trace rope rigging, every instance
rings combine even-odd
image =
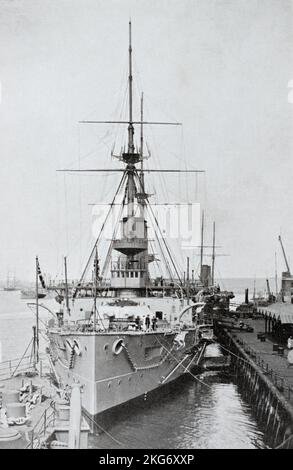
[[[178,279],[181,285],[182,285],[182,281],[176,265],[171,253],[168,245],[160,227],[160,225],[156,216],[155,215],[150,203],[148,194],[144,196],[146,201],[151,214],[152,214],[154,220],[162,239],[165,247],[169,256],[170,260],[172,264]],[[135,174],[139,183],[139,185],[142,191],[144,190],[141,180],[140,176],[137,169],[135,169]]]
[[[117,188],[113,199],[105,219],[103,223],[97,238],[92,249],[89,257],[80,279],[76,287],[76,289],[73,295],[73,301],[76,297],[78,292],[79,287],[80,287],[89,266],[91,260],[94,254],[103,231],[114,204],[117,196],[120,191],[120,190],[123,185],[126,175],[126,171],[124,171],[121,179],[119,184]]]

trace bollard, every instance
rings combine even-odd
[[[69,431],[68,448],[73,449],[80,448],[80,442],[81,420],[82,416],[81,415],[81,392],[79,384],[76,383],[72,385],[72,389],[70,403],[70,412]]]

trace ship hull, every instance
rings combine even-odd
[[[93,433],[102,433],[105,429],[109,429],[115,422],[123,420],[136,413],[140,413],[144,410],[148,410],[150,406],[157,406],[161,403],[167,404],[165,403],[181,393],[182,393],[184,387],[194,379],[189,373],[183,373],[172,380],[136,397],[118,405],[110,408],[93,416],[83,409],[84,414]],[[197,364],[189,368],[193,375],[201,370]]]
[[[51,357],[56,376],[62,386],[70,385],[74,381],[81,383],[83,388],[82,400],[84,409],[89,416],[93,417],[140,397],[145,397],[149,393],[162,387],[176,380],[197,365],[201,354],[201,348],[193,349],[196,343],[195,330],[191,329],[183,333],[184,342],[179,345],[175,340],[177,334],[173,332],[167,333],[162,332],[123,334],[91,334],[65,333],[51,332],[49,335],[51,347]],[[73,344],[78,344],[78,355],[71,354],[67,343]],[[123,342],[125,347],[119,350],[119,341]]]
[[[36,298],[36,294],[30,291],[26,292],[27,291],[21,291],[21,298],[24,299],[29,299],[31,300]],[[38,293],[38,298],[41,299],[45,297],[46,297],[46,293]]]

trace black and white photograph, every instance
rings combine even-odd
[[[33,450],[44,459],[59,450],[92,451],[96,464],[135,468],[138,464],[195,466],[202,458],[202,451],[234,450],[253,451],[293,449],[293,29],[293,0],[0,0],[0,429],[0,451]]]

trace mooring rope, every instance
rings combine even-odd
[[[290,436],[283,440],[283,442],[282,442],[276,447],[273,449],[283,449],[285,444],[286,444],[292,440],[293,438],[293,434],[290,435]]]
[[[216,344],[220,344],[221,348],[223,349],[230,354],[234,356],[238,359],[239,359],[243,362],[249,364],[247,365],[251,365],[251,364],[248,360],[241,357],[234,353],[230,350],[226,348],[220,343],[218,343],[214,340],[211,341]],[[277,377],[282,380],[284,380],[284,377],[280,375],[273,371],[276,377]],[[257,354],[256,351],[255,354]],[[248,346],[250,347],[249,344]]]
[[[123,443],[114,437],[110,432],[105,429],[95,420],[89,416],[84,413],[84,416],[88,419],[95,425],[110,438],[116,443],[121,446],[127,448],[129,448],[129,444],[127,444]],[[134,448],[136,448],[135,446]]]
[[[169,352],[169,353],[177,363],[183,367],[185,372],[187,372],[197,381],[203,385],[204,385],[211,389],[212,387],[206,383],[201,380],[192,373],[188,368],[188,367],[183,366],[181,362],[172,354],[170,350],[167,349],[161,341],[157,338],[156,339],[167,352]]]

